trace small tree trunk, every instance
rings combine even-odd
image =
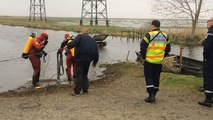
[[[194,38],[196,28],[197,22],[196,20],[192,20],[192,27],[191,31],[190,40],[193,40]]]
[[[200,0],[198,4],[198,8],[195,14],[194,18],[194,20],[192,16],[192,29],[190,39],[193,40],[195,35],[195,32],[197,24],[199,17],[199,16],[201,9],[203,1],[204,0]]]

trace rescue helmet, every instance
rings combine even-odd
[[[46,32],[42,32],[41,35],[45,40],[48,40],[48,34]]]
[[[70,35],[71,34],[67,33],[64,35],[64,39],[69,39],[70,37]]]

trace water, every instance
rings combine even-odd
[[[4,26],[0,25],[0,43],[1,41],[0,48],[0,61],[2,60],[16,58],[21,56],[23,48],[28,37],[31,32],[35,32],[40,33],[44,31],[49,34],[49,42],[44,51],[53,51],[48,53],[48,57],[46,58],[47,62],[42,64],[41,79],[48,79],[52,77],[52,75],[54,80],[57,76],[53,76],[56,72],[56,53],[63,39],[63,35],[68,32],[64,31],[57,31],[37,29],[28,28],[20,27],[16,27]],[[90,68],[89,77],[90,80],[95,80],[101,75],[104,68],[99,67],[100,64],[112,63],[129,60],[130,61],[135,61],[136,58],[135,51],[139,51],[140,41],[136,40],[127,40],[124,38],[116,37],[118,38],[111,37],[109,36],[106,40],[108,45],[102,48],[99,48],[100,58],[99,62],[94,70],[92,67]],[[33,72],[31,64],[28,59],[26,60],[21,58],[17,58],[19,59],[5,62],[0,62],[0,92],[14,89],[23,85],[27,82],[32,80],[31,75],[32,77]],[[191,48],[185,47],[183,50],[183,55],[187,57],[193,58],[198,60],[202,60],[202,47]],[[171,54],[179,54],[179,46],[173,44]],[[70,32],[69,33],[77,35],[76,33]],[[65,74],[62,79],[66,77]],[[127,57],[129,51],[129,55],[127,59]],[[64,66],[66,66],[64,60]]]

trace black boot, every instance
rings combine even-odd
[[[204,101],[198,102],[198,104],[206,107],[212,107],[213,101],[212,102],[212,97],[210,95],[206,94],[206,97]]]
[[[155,97],[154,93],[150,93],[148,98],[145,99],[145,102],[151,103],[155,102]]]
[[[154,91],[154,96],[156,96],[158,91],[160,90],[156,89]]]
[[[203,101],[198,102],[198,104],[206,107],[212,107],[212,102],[210,101],[205,100]]]

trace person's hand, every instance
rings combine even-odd
[[[61,54],[63,51],[63,49],[58,49],[57,54]]]
[[[43,50],[43,55],[46,56],[48,54],[44,51]]]
[[[93,63],[92,65],[94,69],[96,66],[97,65]]]
[[[45,47],[48,43],[48,40],[45,40],[44,43]]]
[[[23,52],[21,57],[24,59],[28,59],[28,54],[24,53]]]

